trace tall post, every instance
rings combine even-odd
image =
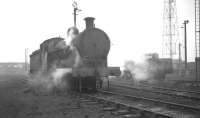
[[[26,66],[26,62],[27,64],[26,59],[27,61],[26,56],[27,58],[26,53],[26,47],[25,50],[25,63],[24,68],[25,66],[25,71],[27,71]]]
[[[24,68],[25,66],[25,71],[28,72],[28,48],[25,48],[25,65]]]
[[[76,15],[77,8],[74,7],[74,13],[73,11],[74,19],[74,27],[76,27],[76,17],[77,13]]]
[[[179,43],[179,71],[181,71],[181,64],[182,66],[181,59],[182,61],[181,56],[181,43]]]
[[[76,18],[77,20],[76,16],[79,15],[76,13],[81,11],[79,8],[78,10],[77,3],[75,0],[72,5],[74,9],[73,9],[74,23],[74,27],[76,27]]]
[[[185,70],[187,70],[187,24],[190,22],[188,20],[184,20],[184,24],[183,22],[184,26],[184,38],[185,52]]]
[[[179,43],[179,63],[181,63],[181,43]]]

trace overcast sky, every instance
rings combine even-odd
[[[79,6],[82,11],[79,13],[77,22],[78,28],[82,31],[85,26],[83,19],[88,16],[96,17],[95,23],[96,27],[104,30],[108,35],[112,43],[111,50],[109,54],[109,65],[122,66],[125,60],[133,60],[138,61],[143,53],[156,52],[161,54],[162,48],[162,36],[163,28],[162,30],[164,0],[94,0],[77,0]],[[24,52],[25,48],[29,48],[29,54],[33,51],[39,48],[40,43],[49,38],[60,36],[65,38],[67,29],[73,25],[73,15],[72,0],[0,0],[0,39],[1,43],[0,50],[0,62],[24,62]],[[188,25],[188,60],[190,61],[194,60],[194,22],[194,0],[177,0],[177,9],[179,25],[181,27],[183,20],[187,19],[191,22]],[[183,39],[183,29],[180,28],[180,38]]]

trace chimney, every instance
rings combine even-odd
[[[90,29],[95,27],[94,22],[95,18],[91,17],[87,17],[84,19],[86,23],[86,29]]]

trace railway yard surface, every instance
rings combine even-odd
[[[39,86],[34,86],[29,83],[31,79],[28,75],[24,74],[18,74],[16,73],[12,74],[0,74],[0,118],[150,118],[200,118],[200,93],[196,91],[182,90],[178,90],[167,88],[158,88],[150,86],[135,86],[118,81],[110,81],[110,86],[108,90],[107,85],[105,81],[103,88],[96,93],[90,94],[73,92],[69,91],[55,90],[48,91]]]
[[[14,74],[10,75],[1,75],[0,78],[0,118],[113,118],[117,117],[108,112],[102,110],[102,107],[97,104],[98,105],[91,105],[81,101],[79,96],[72,94],[71,94],[64,92],[59,93],[59,92],[53,93],[55,92],[44,92],[44,90],[35,89],[31,88],[27,82],[28,80],[26,75],[20,74]]]

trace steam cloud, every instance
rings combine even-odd
[[[42,71],[40,71],[36,74],[35,74],[30,78],[30,82],[29,83],[35,88],[40,88],[44,90],[51,91],[54,89],[60,89],[58,90],[68,89],[69,85],[68,84],[69,79],[73,78],[72,77],[71,74],[72,76],[72,68],[57,68],[55,64],[54,68],[50,69],[51,70],[46,73],[42,73]],[[76,56],[75,55],[75,60],[73,62],[73,66],[71,67],[76,67],[78,66],[80,61],[79,60],[80,57]],[[69,61],[71,61],[70,59]]]
[[[65,76],[68,76],[69,79],[69,76],[68,75],[72,73],[72,69],[71,68],[67,68],[63,69],[59,68],[61,69],[57,69],[52,73],[51,74],[52,78],[53,76],[53,80],[54,86],[58,86],[62,88],[63,87],[65,87],[67,83],[66,82],[66,81],[62,79],[64,75]]]
[[[66,69],[59,68],[61,69],[56,69],[48,73],[44,74],[40,72],[35,75],[34,76],[30,78],[29,84],[33,87],[39,89],[43,91],[51,91],[56,88],[57,89],[58,89],[62,90],[67,88],[68,87],[67,83],[67,79],[70,79],[71,76],[70,76],[72,72],[72,69],[70,68],[64,68]]]
[[[139,63],[137,64],[136,65],[134,61],[128,60],[130,61],[126,61],[124,66],[124,70],[129,71],[132,75],[133,79],[140,81],[141,80],[145,80],[149,77],[149,73],[147,69],[147,63],[145,62]]]

